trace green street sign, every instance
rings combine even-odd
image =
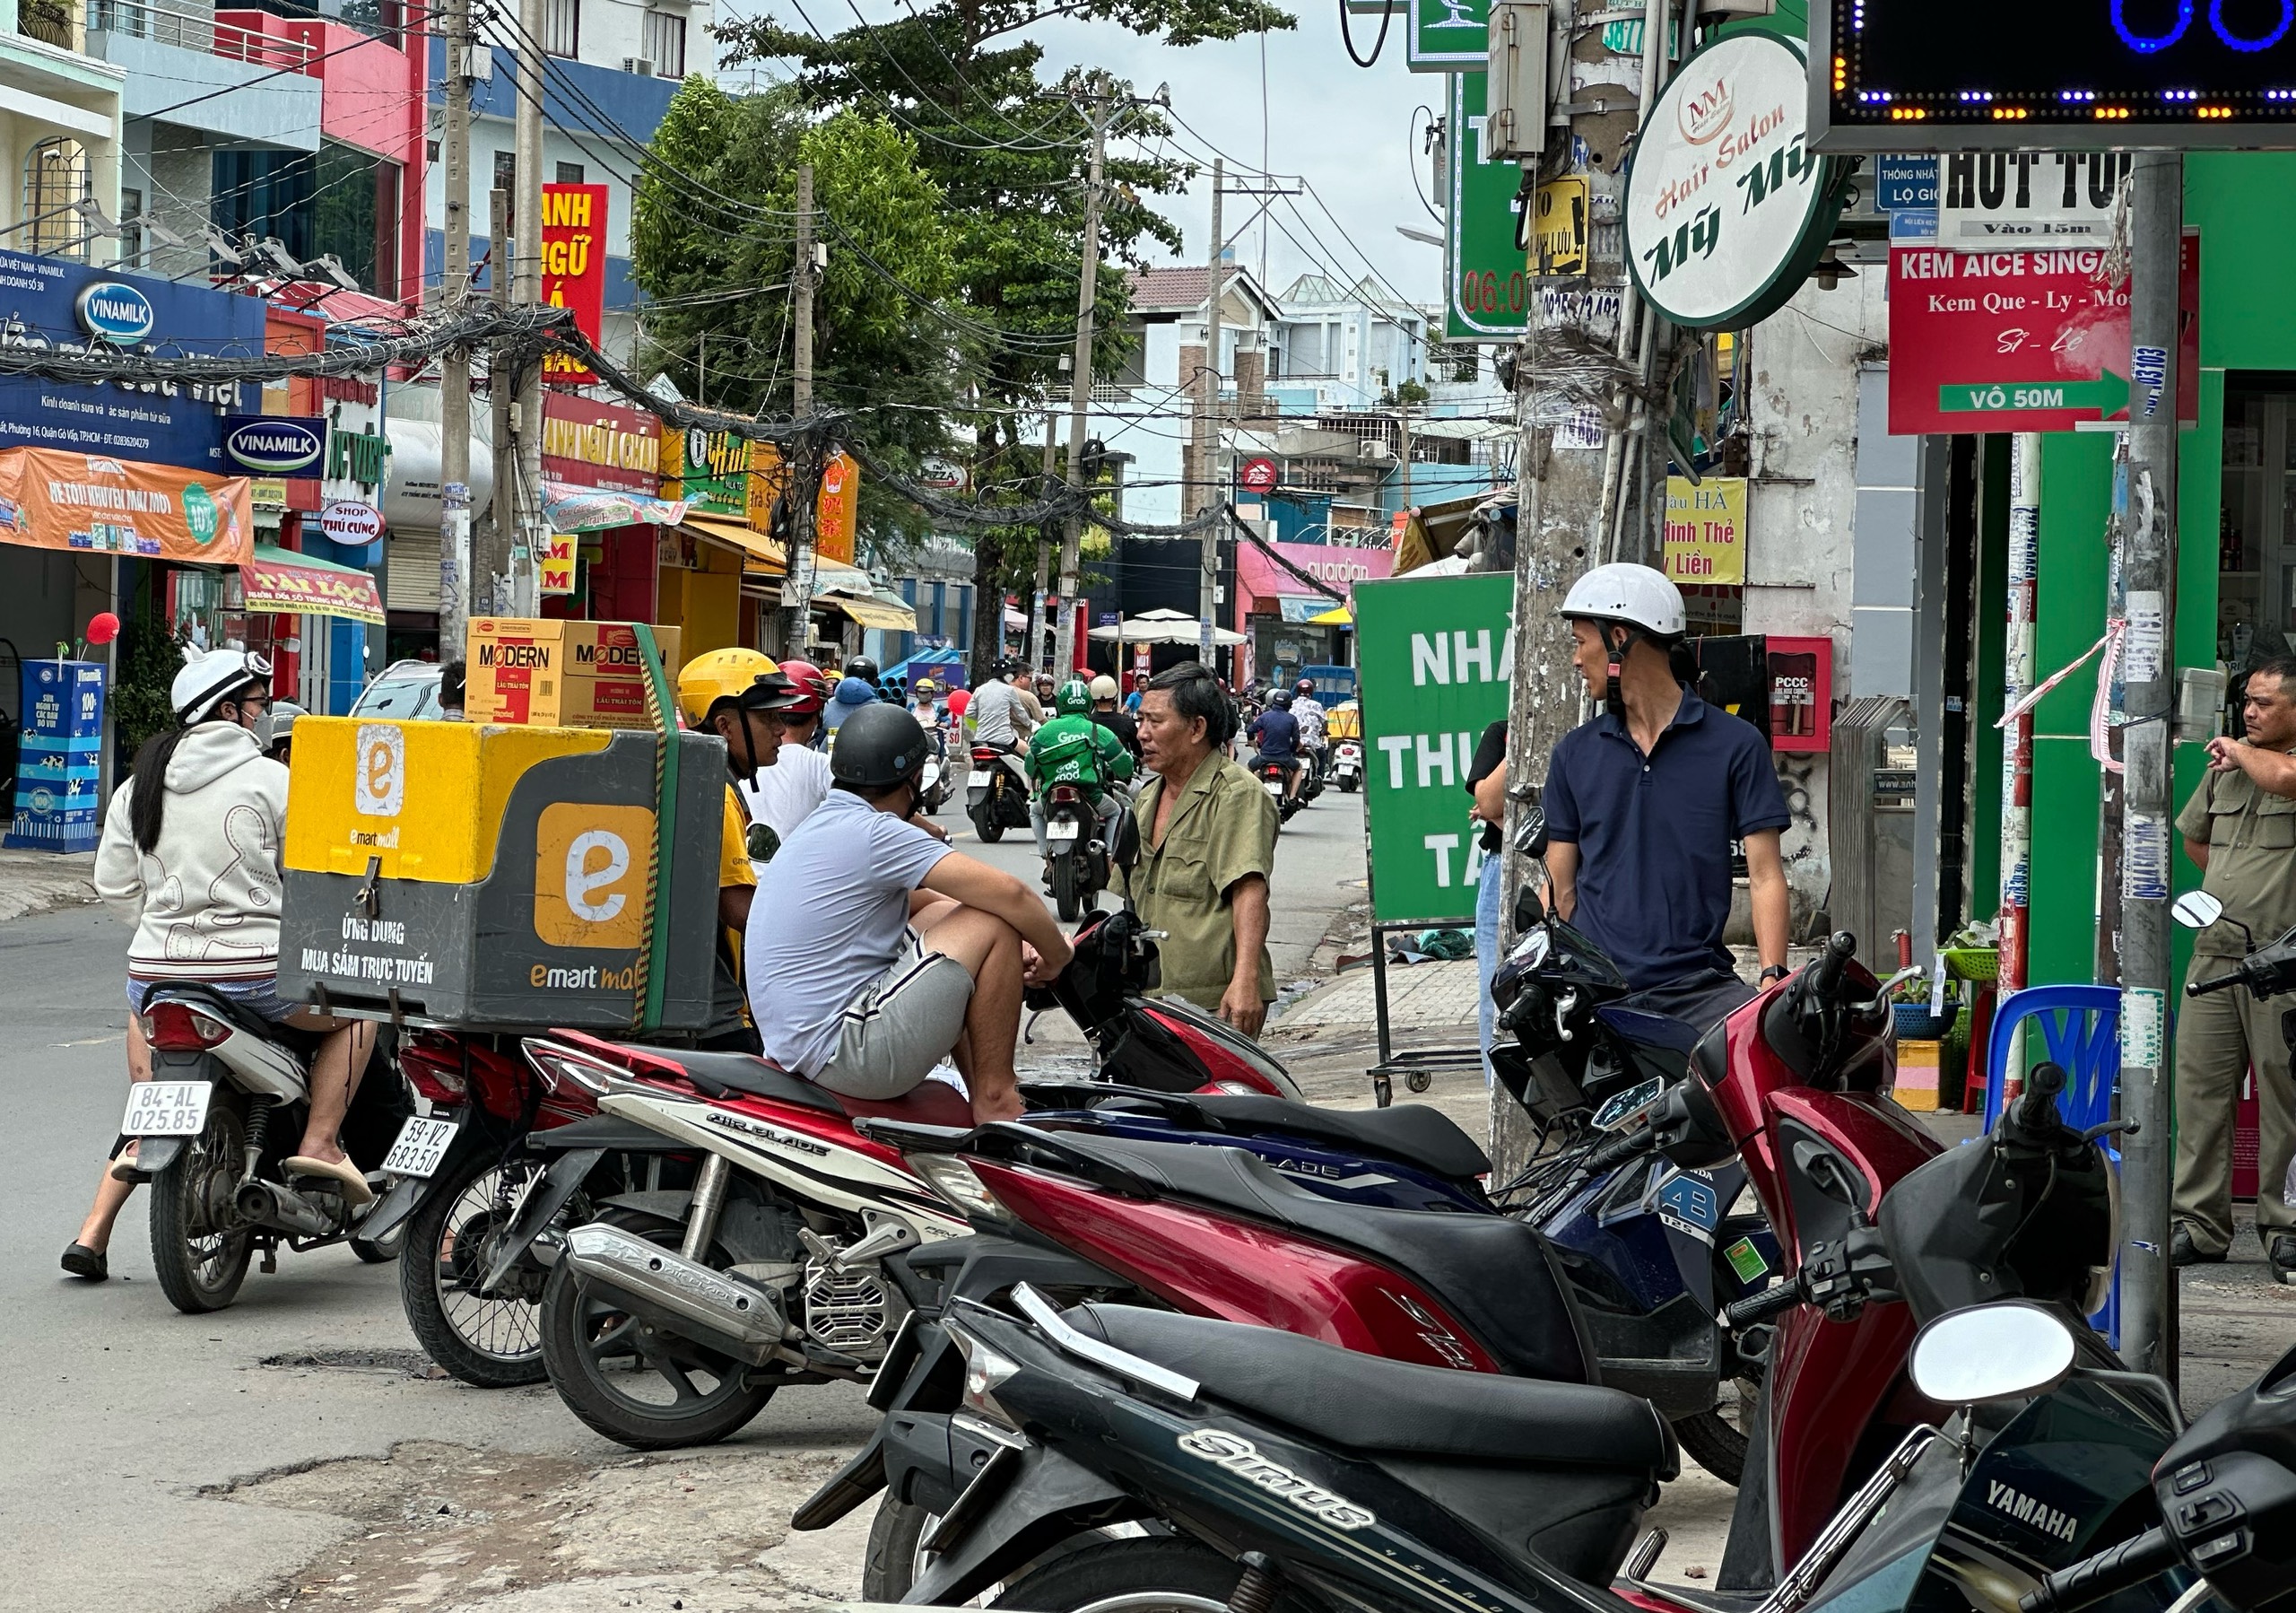
[[[2031,409],[2082,411],[2094,408],[2101,419],[2109,419],[2126,409],[2130,392],[2128,380],[2105,368],[2096,381],[1950,384],[1939,387],[1939,411],[1945,414]]]
[[[1358,583],[1354,594],[1365,769],[1365,808],[1373,920],[1379,922],[1472,925],[1481,865],[1478,829],[1469,821],[1465,774],[1483,728],[1509,714],[1511,667],[1513,577],[1497,573]]]
[[[1534,283],[1516,235],[1521,170],[1518,162],[1483,161],[1486,72],[1453,74],[1448,126],[1445,339],[1451,342],[1512,342],[1523,335]]]
[[[1400,0],[1408,6],[1407,65],[1412,72],[1430,73],[1487,69],[1489,55],[1489,0]]]

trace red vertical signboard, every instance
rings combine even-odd
[[[607,186],[585,184],[545,184],[543,188],[543,219],[540,235],[542,301],[548,306],[570,309],[577,327],[595,344],[601,340],[606,251]],[[587,367],[564,353],[552,353],[544,357],[545,381],[578,385],[596,379]]]

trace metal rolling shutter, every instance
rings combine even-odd
[[[439,611],[440,538],[439,533],[391,531],[386,547],[386,604],[387,610],[433,613]]]

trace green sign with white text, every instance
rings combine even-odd
[[[1357,583],[1354,597],[1365,767],[1365,808],[1374,921],[1472,925],[1481,870],[1480,830],[1468,817],[1467,771],[1484,728],[1509,715],[1513,582],[1510,572]]]
[[[1523,336],[1533,284],[1525,250],[1517,245],[1518,195],[1523,175],[1518,162],[1484,161],[1484,130],[1487,73],[1454,74],[1450,81],[1447,183],[1445,340],[1454,342],[1511,342]]]

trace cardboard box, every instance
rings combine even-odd
[[[1940,1108],[1939,1074],[1943,1044],[1934,1040],[1900,1040],[1897,1046],[1896,1078],[1892,1096],[1902,1108],[1917,1112],[1935,1112]]]
[[[465,719],[475,724],[617,729],[650,728],[644,674],[632,623],[483,617],[470,619],[467,635]],[[653,630],[673,690],[679,665],[680,630],[658,625]]]

